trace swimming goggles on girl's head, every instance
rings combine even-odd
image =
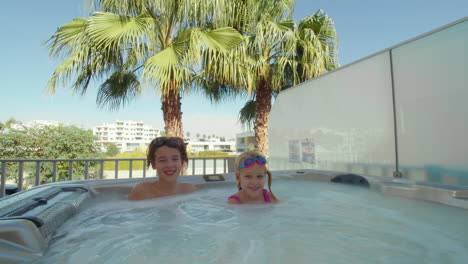
[[[247,168],[252,167],[256,162],[259,165],[264,166],[267,162],[265,158],[260,156],[256,158],[248,158],[244,159],[243,163],[240,165],[239,169],[243,168]]]

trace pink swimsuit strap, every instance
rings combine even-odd
[[[269,198],[268,191],[265,189],[263,189],[263,193],[264,199],[266,203],[271,203],[270,196]]]
[[[263,190],[264,201],[267,203],[271,203],[271,200],[268,194],[268,190],[264,189]],[[232,198],[236,199],[240,205],[241,204],[243,203],[240,198],[236,195],[235,194],[228,197],[228,200]]]
[[[235,195],[230,195],[232,196],[228,197],[228,200],[232,198],[236,199],[240,205],[241,203],[242,205],[242,202],[240,198],[236,195],[234,194]]]

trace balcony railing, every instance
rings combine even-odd
[[[151,173],[150,177],[155,176],[155,171],[151,169],[147,170],[147,160],[141,159],[0,159],[0,172],[1,176],[0,191],[0,198],[6,196],[6,187],[8,183],[16,186],[20,190],[47,183],[60,181],[77,180],[104,179],[145,178],[149,172]],[[211,157],[207,158],[190,158],[187,166],[183,173],[185,175],[200,175],[232,172],[234,157]]]

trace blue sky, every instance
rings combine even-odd
[[[11,117],[19,121],[38,120],[55,120],[66,123],[79,124],[89,127],[103,123],[110,123],[116,120],[138,120],[160,128],[164,127],[158,95],[153,91],[149,91],[126,107],[118,111],[111,111],[97,108],[95,102],[96,90],[91,88],[85,96],[73,95],[71,90],[66,88],[61,89],[53,96],[45,94],[46,85],[58,61],[49,59],[47,49],[43,44],[55,31],[57,27],[79,16],[87,16],[83,10],[83,0],[15,0],[2,3],[3,14],[0,18],[4,38],[0,41],[1,63],[0,121],[4,122]],[[347,0],[298,0],[294,17],[297,21],[313,13],[318,9],[322,9],[334,20],[339,39],[339,61],[342,66],[462,18],[468,14],[468,0],[396,0],[392,1],[370,0],[351,1]],[[214,105],[200,95],[191,94],[183,99],[182,103],[184,131],[190,131],[192,135],[196,133],[231,136],[243,130],[237,122],[238,111],[245,102],[245,98],[234,99],[221,105]]]

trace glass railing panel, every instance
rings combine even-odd
[[[318,169],[343,171],[380,176],[392,176],[395,164],[395,155],[392,96],[389,52],[383,52],[358,63],[352,64],[310,81],[304,83],[280,93],[271,111],[269,127],[269,143],[270,169]]]
[[[468,130],[468,106],[467,102],[468,94],[468,20],[401,46],[393,50],[393,58],[395,85],[397,128],[397,135],[399,150],[399,163],[404,177],[419,181],[424,181],[448,184],[468,185],[468,141],[466,137]]]

